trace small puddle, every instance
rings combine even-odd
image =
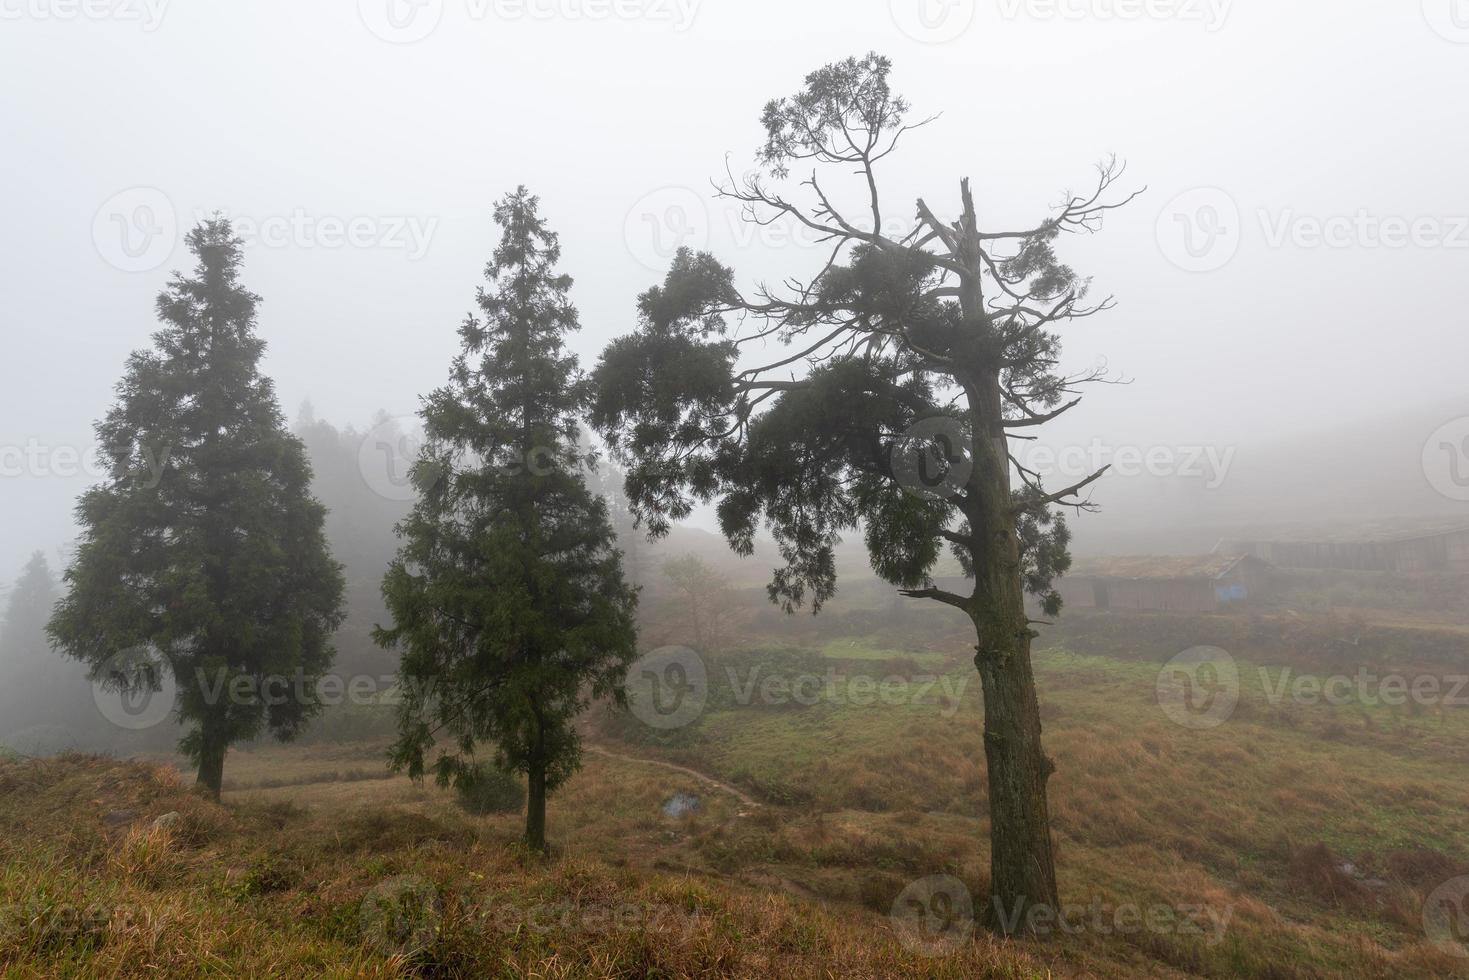
[[[696,810],[701,806],[699,797],[685,793],[678,793],[665,802],[662,807],[663,814],[670,817],[679,817]]]

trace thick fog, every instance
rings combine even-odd
[[[536,192],[561,240],[583,326],[576,345],[584,367],[634,322],[634,304],[681,243],[715,251],[747,283],[813,271],[823,253],[789,227],[750,228],[709,184],[752,166],[764,101],[793,92],[810,69],[874,49],[894,59],[894,81],[920,117],[937,113],[880,170],[889,220],[908,222],[916,196],[951,218],[961,176],[973,178],[985,223],[1032,226],[1067,189],[1087,189],[1096,162],[1114,152],[1130,164],[1121,187],[1148,190],[1093,236],[1062,241],[1062,257],[1093,278],[1093,297],[1116,296],[1117,309],[1067,328],[1066,364],[1079,370],[1103,362],[1128,385],[1102,387],[1046,434],[1046,445],[1120,465],[1093,490],[1102,511],[1076,522],[1080,549],[1169,548],[1131,532],[1330,515],[1453,513],[1468,493],[1456,468],[1469,422],[1432,434],[1465,413],[1463,367],[1469,357],[1469,199],[1463,191],[1469,132],[1458,121],[1469,68],[1469,24],[1454,1],[1304,5],[1218,0],[900,0],[802,5],[768,0],[383,0],[314,4],[269,0],[232,6],[179,0],[0,0],[0,118],[8,208],[0,242],[0,312],[6,356],[0,362],[0,581],[10,581],[38,548],[59,568],[76,495],[93,479],[91,423],[105,412],[129,351],[148,345],[156,293],[188,261],[181,237],[200,216],[223,211],[248,241],[245,283],[264,298],[259,327],[282,408],[293,418],[308,399],[319,419],[365,431],[378,411],[405,418],[443,377],[494,238],[490,203],[521,182]]]
[[[1469,529],[1469,0],[0,0],[0,770],[0,974],[7,976],[386,975],[1469,977],[1469,781]]]

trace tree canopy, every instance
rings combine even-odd
[[[627,491],[636,515],[658,536],[700,504],[715,504],[722,531],[735,551],[748,556],[762,527],[774,537],[783,558],[768,587],[770,598],[791,612],[809,601],[815,611],[836,592],[835,548],[844,533],[862,532],[874,571],[911,597],[937,600],[968,615],[976,630],[976,665],[984,681],[995,889],[1006,906],[1056,903],[1044,786],[1053,766],[1040,750],[1040,722],[1029,658],[1032,629],[1024,594],[1053,614],[1061,604],[1052,580],[1069,566],[1069,532],[1058,506],[1090,507],[1082,493],[1102,472],[1054,492],[1016,458],[1011,442],[1076,406],[1079,386],[1106,378],[1098,370],[1069,375],[1061,370],[1059,327],[1110,309],[1110,300],[1088,303],[1089,282],[1060,260],[1055,247],[1063,234],[1096,230],[1106,212],[1130,199],[1110,193],[1123,169],[1112,159],[1101,165],[1094,191],[1066,195],[1047,217],[1020,229],[984,227],[968,177],[959,181],[956,216],[944,219],[921,197],[907,233],[892,232],[879,187],[879,166],[909,134],[933,120],[909,121],[910,106],[889,86],[890,61],[873,53],[811,71],[798,93],[766,103],[757,169],[718,188],[752,223],[794,222],[826,246],[816,275],[740,291],[733,271],[708,253],[679,250],[663,282],[640,295],[636,329],[608,345],[595,371],[593,422],[628,466]],[[931,574],[947,545],[972,583],[966,594],[939,587]],[[808,167],[797,204],[788,196],[795,169]],[[840,195],[829,186],[832,173],[857,179]],[[837,201],[862,200],[857,214]]]
[[[283,740],[294,737],[321,708],[313,683],[333,662],[332,634],[341,620],[342,577],[323,535],[324,508],[310,495],[311,474],[301,442],[286,429],[271,382],[258,369],[266,344],[256,335],[257,296],[240,285],[242,246],[227,220],[211,218],[192,230],[186,240],[198,263],[192,275],[176,274],[156,303],[162,327],[153,337],[153,347],[131,355],[113,407],[95,427],[108,473],[104,482],[82,495],[76,512],[82,532],[49,630],[59,648],[90,666],[95,682],[121,690],[159,689],[167,676],[177,685],[176,714],[190,728],[180,746],[199,766],[200,786],[218,796],[227,746],[268,732]]]
[[[440,782],[464,785],[482,772],[481,744],[493,751],[495,765],[525,773],[529,784],[526,837],[531,847],[544,850],[545,799],[580,765],[580,740],[572,721],[593,697],[620,696],[625,671],[636,655],[635,593],[625,582],[605,502],[588,492],[580,470],[586,461],[576,437],[587,390],[564,337],[579,326],[570,298],[571,278],[557,271],[559,242],[538,214],[538,201],[522,187],[499,202],[493,214],[503,233],[478,295],[479,310],[460,326],[461,351],[452,363],[449,382],[425,398],[422,413],[426,442],[412,473],[419,499],[398,530],[403,543],[382,584],[393,624],[378,631],[379,642],[401,649],[401,734],[392,758],[417,779],[431,764]]]

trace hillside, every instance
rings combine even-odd
[[[1326,617],[1073,614],[1048,633],[1036,659],[1049,750],[1057,764],[1051,800],[1069,928],[1003,942],[973,927],[987,898],[988,828],[979,692],[960,637],[923,612],[852,611],[827,618],[795,617],[784,637],[708,656],[708,704],[686,727],[658,732],[601,705],[587,715],[584,767],[550,802],[551,862],[529,861],[518,846],[521,814],[469,816],[448,792],[385,771],[388,730],[357,740],[250,746],[231,753],[222,807],[187,792],[170,756],[127,762],[80,756],[0,763],[0,969],[19,976],[253,975],[643,977],[1250,977],[1259,980],[1469,976],[1469,959],[1427,924],[1434,896],[1469,873],[1462,819],[1469,795],[1452,773],[1469,752],[1469,721],[1455,707],[1280,697],[1282,680],[1358,673],[1461,676],[1469,651],[1461,631],[1431,633]],[[1203,643],[1231,651],[1239,674],[1238,704],[1216,727],[1185,726],[1162,710],[1162,666],[1183,647]],[[815,700],[794,696],[803,677],[823,678]]]
[[[1031,978],[1045,975],[1027,957],[986,940],[937,961],[908,950],[877,915],[834,914],[810,901],[704,876],[640,870],[575,854],[543,865],[526,857],[491,828],[433,802],[354,807],[341,814],[312,813],[283,802],[205,803],[183,789],[171,768],[70,755],[52,760],[0,762],[0,966],[7,976],[87,975],[448,977],[877,976]]]

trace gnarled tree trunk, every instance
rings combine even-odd
[[[1004,933],[1023,931],[1032,907],[1054,914],[1059,908],[1046,786],[1055,766],[1042,750],[1040,716],[1031,658],[1033,632],[1026,607],[1021,556],[1011,484],[1009,439],[1005,426],[1001,365],[996,364],[995,324],[986,311],[980,285],[984,262],[973,200],[966,180],[963,185],[964,213],[957,227],[956,256],[967,270],[958,294],[967,323],[969,343],[957,351],[957,378],[966,390],[973,436],[973,464],[966,510],[971,530],[969,547],[974,567],[974,591],[967,606],[977,634],[975,664],[983,684],[984,736],[991,823],[990,926]]]
[[[984,744],[987,766],[991,827],[991,854],[990,925],[1003,933],[1023,930],[1029,910],[1037,905],[1053,911],[1059,907],[1047,799],[1047,783],[1054,766],[1042,750],[1039,711],[1030,659],[1030,636],[1022,621],[1020,634],[997,635],[981,626],[975,663],[982,679],[984,707]]]

